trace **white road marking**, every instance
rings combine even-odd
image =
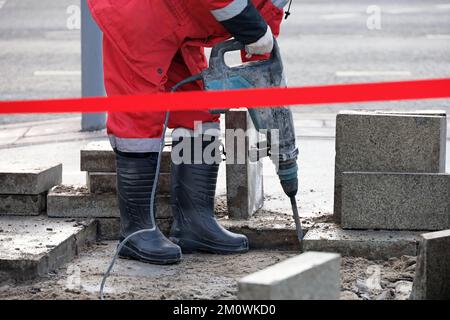
[[[5,4],[7,0],[0,0],[0,9],[2,9],[2,8]]]
[[[449,10],[450,8],[450,3],[446,3],[448,4],[438,4],[434,6],[438,9],[445,10]]]
[[[35,76],[81,76],[81,71],[75,70],[48,70],[46,71],[36,71],[32,74]]]
[[[362,77],[383,76],[404,76],[408,77],[411,76],[411,72],[407,71],[338,71],[334,74],[339,77]]]
[[[450,34],[430,34],[426,35],[427,40],[428,39],[435,40],[450,40]]]
[[[358,14],[356,13],[339,13],[337,14],[330,14],[320,15],[320,18],[326,20],[330,20],[347,19],[352,18],[358,16]]]

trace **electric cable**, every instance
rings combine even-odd
[[[129,235],[119,243],[116,250],[112,260],[107,270],[103,276],[102,281],[100,286],[99,297],[102,300],[104,300],[104,290],[106,283],[106,281],[110,274],[115,264],[118,257],[119,253],[125,244],[133,237],[139,234],[147,232],[151,232],[155,230],[157,226],[156,224],[154,212],[154,205],[156,193],[160,172],[161,162],[163,150],[165,146],[165,135],[167,130],[170,113],[169,111],[166,111],[162,134],[160,142],[160,147],[158,156],[155,176],[155,180],[153,184],[152,189],[150,203],[150,211],[151,219],[153,227],[149,229],[142,229],[135,232]],[[172,87],[171,92],[175,92],[182,86],[189,83],[196,81],[201,80],[201,74],[197,74],[181,81]]]

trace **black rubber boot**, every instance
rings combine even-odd
[[[146,229],[151,229],[153,225],[150,208],[150,202],[153,183],[154,184],[158,153],[136,154],[121,153],[116,151],[118,201],[120,210],[121,220],[120,240],[139,230]],[[119,257],[133,259],[155,264],[172,264],[180,261],[182,255],[180,247],[173,243],[163,235],[157,226],[155,230],[135,235],[127,242],[119,253]]]
[[[219,164],[181,164],[177,165],[172,162],[171,167],[171,191],[172,211],[174,218],[170,236],[171,240],[180,246],[183,252],[187,253],[199,251],[220,254],[225,254],[240,253],[248,251],[249,247],[248,239],[245,235],[237,234],[231,232],[225,229],[219,224],[214,215],[214,200]]]

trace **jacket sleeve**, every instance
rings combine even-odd
[[[259,12],[250,0],[201,0],[207,7],[218,22],[222,24],[225,29],[237,40],[244,44],[250,44],[255,42],[261,38],[266,32],[268,27],[266,22]]]

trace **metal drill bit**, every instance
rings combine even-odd
[[[301,224],[298,212],[297,204],[296,201],[295,196],[290,197],[290,198],[293,214],[294,219],[296,227],[297,236],[300,242],[302,241],[303,237],[303,233]]]

